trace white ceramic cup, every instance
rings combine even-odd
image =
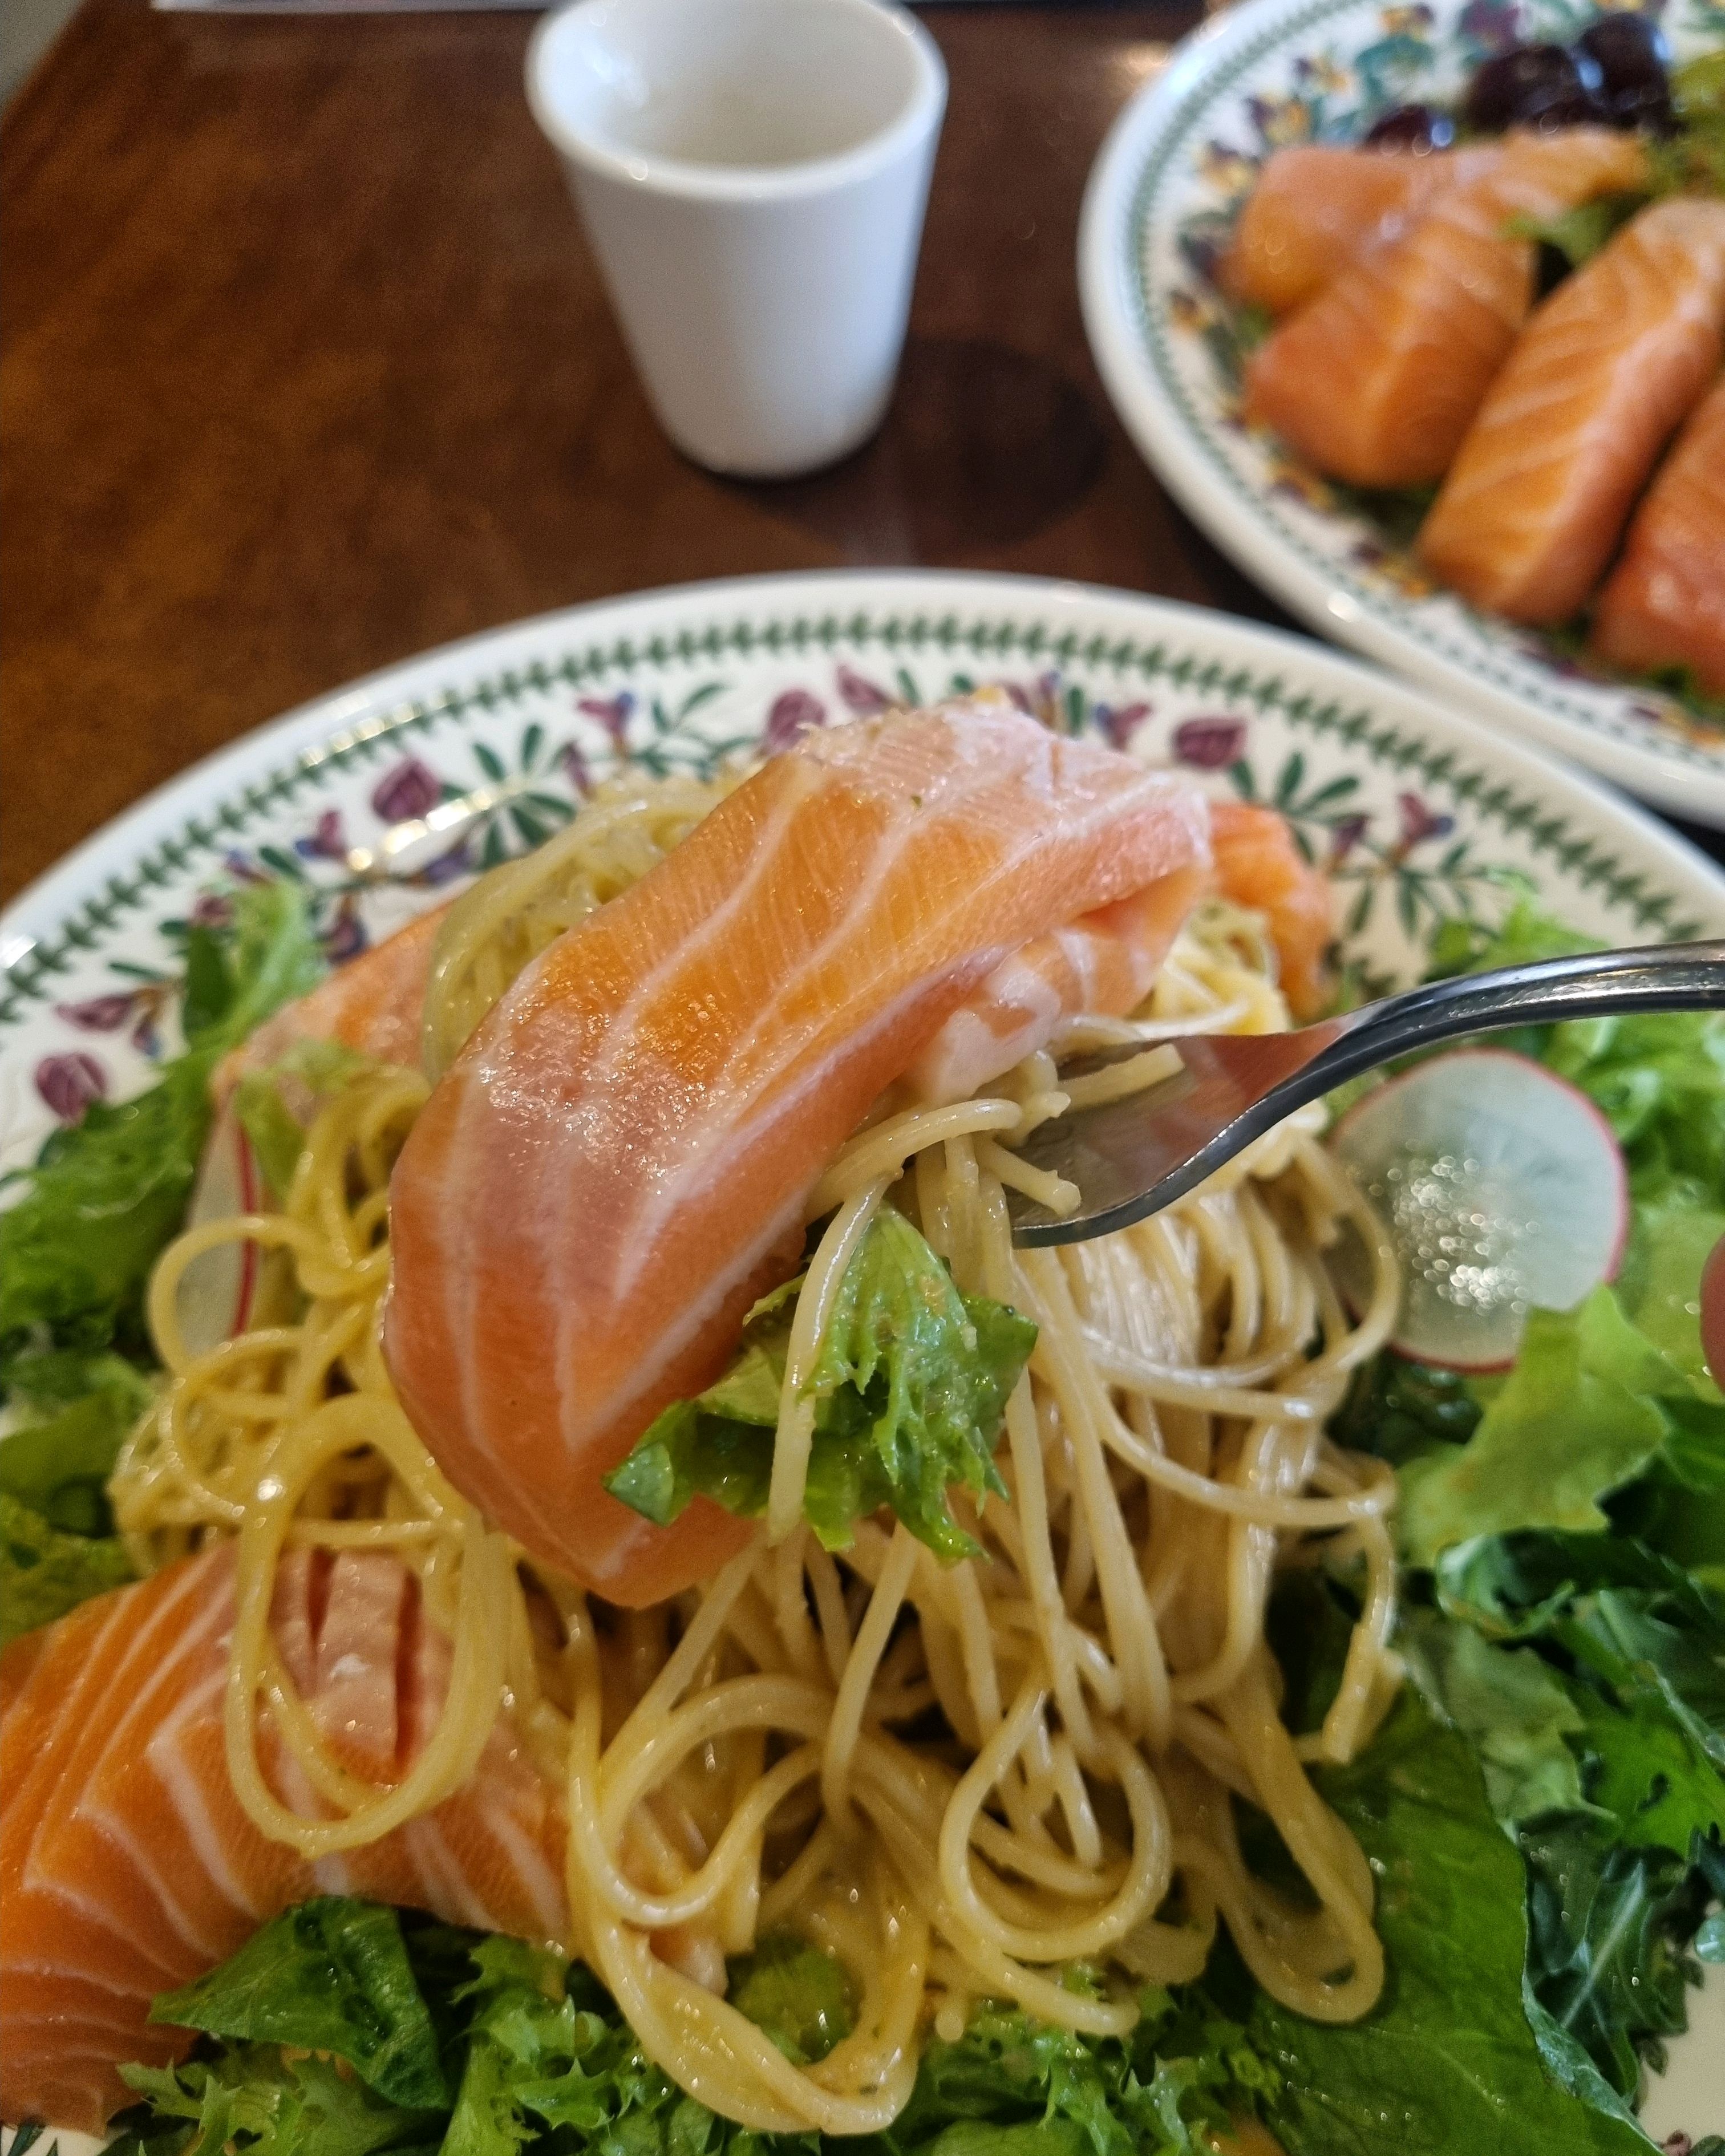
[[[901,9],[875,0],[578,0],[540,24],[527,54],[526,90],[536,119],[560,154],[632,355],[661,424],[685,454],[716,471],[768,478],[809,471],[841,458],[871,434],[885,413],[902,346],[928,186],[946,97],[946,69],[928,33]]]

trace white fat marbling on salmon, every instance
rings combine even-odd
[[[699,1505],[671,1530],[648,1529],[604,1493],[599,1479],[664,1403],[717,1374],[748,1301],[795,1265],[803,1204],[832,1152],[883,1087],[900,1077],[945,1021],[1017,952],[1122,900],[1142,900],[1158,917],[1164,945],[1206,860],[1207,811],[1189,786],[1097,746],[1053,736],[999,699],[852,724],[778,757],[732,794],[640,883],[552,946],[516,982],[437,1090],[406,1147],[391,1188],[394,1274],[385,1346],[403,1402],[446,1475],[540,1557],[626,1602],[653,1599],[710,1572],[742,1532]],[[1062,978],[1078,994],[1095,952],[1055,940]]]
[[[501,1715],[470,1783],[424,1818],[360,1850],[312,1866],[264,1836],[239,1807],[228,1776],[223,1721],[234,1605],[231,1544],[89,1604],[0,1656],[0,2081],[9,2111],[92,2129],[128,2097],[115,2069],[124,2060],[159,2063],[183,2054],[188,2036],[147,2021],[152,1996],[193,1980],[234,1952],[263,1919],[315,1892],[348,1891],[539,1941],[569,1933],[560,1876],[564,1836],[558,1794],[538,1776]],[[296,1549],[280,1566],[271,1618],[285,1666],[352,1767],[422,1745],[443,1702],[450,1660],[449,1640],[417,1613],[418,1587],[398,1562],[372,1552],[342,1552],[331,1560]],[[266,1721],[260,1745],[266,1771],[283,1799],[315,1815],[321,1807]]]

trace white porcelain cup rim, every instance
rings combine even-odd
[[[758,166],[700,162],[634,149],[624,151],[573,125],[546,88],[547,48],[572,18],[611,18],[629,13],[633,0],[573,0],[542,18],[531,38],[525,71],[529,105],[542,131],[565,158],[603,177],[682,199],[737,203],[788,200],[820,193],[872,174],[934,130],[944,113],[947,76],[939,49],[923,25],[891,0],[805,0],[806,5],[839,10],[878,23],[882,34],[900,38],[912,64],[909,91],[899,112],[873,133],[844,151],[782,164]]]

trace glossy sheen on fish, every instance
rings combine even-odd
[[[1479,606],[1531,624],[1557,624],[1575,614],[1607,566],[1635,501],[1666,443],[1718,371],[1725,311],[1725,202],[1677,197],[1645,208],[1537,310],[1486,398],[1420,536],[1419,552],[1438,577]]]
[[[536,1554],[617,1600],[645,1604],[707,1576],[752,1529],[703,1502],[669,1529],[655,1529],[603,1491],[601,1481],[662,1405],[712,1383],[734,1348],[744,1312],[798,1260],[804,1201],[834,1152],[875,1101],[1009,956],[1052,930],[1158,884],[1169,919],[1179,919],[1207,855],[1208,812],[1194,788],[1093,743],[1052,735],[1000,697],[853,722],[804,739],[732,794],[640,882],[560,939],[516,982],[435,1090],[402,1153],[391,1184],[393,1276],[384,1338],[391,1372],[408,1414],[449,1479]]]
[[[1269,158],[1238,218],[1217,279],[1230,296],[1281,316],[1312,299],[1347,265],[1368,250],[1399,238],[1450,182],[1456,161],[1453,152],[1420,155],[1304,143],[1280,149]]]
[[[8,2119],[37,2118],[93,2131],[130,2097],[116,2069],[121,2062],[167,2063],[189,2047],[187,2032],[147,2023],[151,1999],[214,1968],[280,1910],[318,1892],[351,1892],[538,1940],[567,1938],[563,1820],[556,1798],[501,1720],[467,1787],[424,1816],[367,1847],[311,1865],[260,1833],[233,1794],[223,1743],[223,1699],[234,1614],[234,1548],[226,1544],[94,1601],[10,1645],[0,1659],[0,2096]],[[449,1642],[420,1614],[416,1583],[393,1556],[350,1551],[327,1557],[292,1553],[280,1571],[271,1620],[285,1665],[322,1732],[352,1772],[384,1782],[396,1779],[429,1732],[448,1681]],[[264,1753],[280,1797],[306,1813],[319,1808],[266,1739]]]
[[[1533,249],[1529,241],[1505,236],[1505,224],[1516,217],[1548,218],[1602,194],[1633,188],[1645,174],[1645,155],[1633,136],[1600,129],[1575,129],[1548,136],[1513,135],[1502,144],[1463,153],[1470,166],[1400,242],[1359,258],[1273,334],[1247,365],[1247,418],[1268,427],[1323,473],[1367,488],[1404,488],[1441,479],[1527,316],[1532,296]]]
[[[1682,668],[1703,691],[1725,697],[1725,377],[1720,377],[1690,418],[1632,521],[1622,557],[1600,593],[1594,616],[1592,649],[1606,662],[1637,673]]]

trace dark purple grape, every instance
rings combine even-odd
[[[1396,107],[1379,119],[1363,138],[1365,146],[1423,154],[1449,147],[1454,141],[1455,125],[1448,114],[1423,104],[1411,104]]]
[[[1479,131],[1494,133],[1514,126],[1530,126],[1545,131],[1600,120],[1604,114],[1599,95],[1602,70],[1591,54],[1551,44],[1517,46],[1484,64],[1475,74],[1463,108],[1467,122]]]
[[[1574,49],[1591,58],[1601,71],[1601,100],[1606,116],[1617,126],[1663,128],[1671,123],[1672,113],[1667,72],[1671,57],[1669,44],[1656,20],[1635,12],[1620,12],[1603,16],[1578,38]]]

